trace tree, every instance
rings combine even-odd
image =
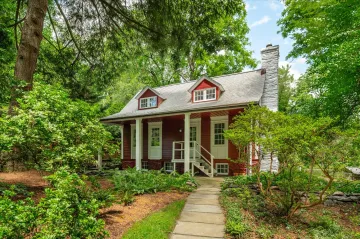
[[[282,13],[282,17],[278,22],[281,28],[282,36],[294,39],[293,49],[287,57],[296,57],[303,56],[307,59],[310,66],[305,76],[301,78],[300,82],[301,86],[295,104],[300,106],[295,108],[295,112],[302,112],[315,116],[329,116],[334,118],[338,117],[338,123],[344,126],[349,119],[357,116],[360,100],[360,87],[359,83],[360,71],[360,57],[358,53],[360,41],[360,33],[359,29],[360,25],[360,5],[357,0],[338,1],[336,0],[312,1],[302,0],[286,0],[284,2],[286,7]]]
[[[305,116],[293,114],[287,115],[281,112],[274,112],[264,107],[252,106],[236,117],[234,122],[225,133],[225,137],[234,143],[242,145],[243,147],[253,143],[257,145],[260,150],[256,150],[260,160],[260,164],[265,155],[269,155],[270,163],[270,168],[276,156],[278,158],[279,166],[277,171],[269,172],[262,172],[259,170],[261,165],[256,166],[254,171],[257,179],[257,183],[261,193],[264,195],[268,202],[272,206],[279,209],[281,213],[290,217],[300,208],[305,208],[317,205],[323,202],[326,197],[327,193],[333,182],[335,173],[340,171],[357,160],[359,154],[357,145],[359,134],[354,131],[342,131],[338,128],[332,126],[333,122],[330,118],[323,118],[315,119]],[[319,182],[313,174],[313,167],[320,169],[323,177],[328,180]],[[274,191],[271,186],[278,186],[282,192],[279,193]],[[301,171],[300,167],[304,168],[309,167],[311,170]],[[307,201],[302,200],[303,196],[309,200]],[[320,191],[319,195],[314,194]]]
[[[244,49],[248,43],[245,35],[248,30],[245,21],[245,4],[241,1],[221,1],[217,0],[197,1],[184,0],[179,2],[150,1],[112,2],[101,0],[76,1],[72,0],[63,2],[58,0],[50,1],[47,8],[47,2],[29,0],[28,13],[41,6],[42,11],[38,11],[42,14],[36,21],[41,21],[41,26],[45,22],[50,34],[43,34],[46,41],[58,51],[61,58],[65,58],[63,54],[64,47],[71,47],[76,55],[74,62],[81,62],[80,66],[84,69],[90,69],[84,71],[84,79],[97,66],[101,69],[104,57],[109,53],[108,48],[112,41],[123,49],[127,48],[129,42],[141,49],[147,49],[162,60],[164,55],[170,59],[174,70],[182,69],[184,59],[196,51],[196,55],[192,60],[203,60],[209,69],[216,64],[210,60],[218,58],[223,62],[232,62],[231,67],[223,66],[211,72],[227,72],[241,69],[246,65],[254,65],[250,52]],[[25,69],[19,68],[16,74],[20,80],[28,81],[27,89],[31,88],[33,71],[25,72]],[[27,14],[21,32],[25,35],[33,26],[28,21],[31,14]],[[27,64],[36,65],[37,55],[33,55]],[[229,58],[220,57],[218,52],[222,50],[229,53]],[[37,46],[41,38],[34,34],[29,36],[32,40],[36,40]],[[132,57],[132,54],[125,55],[121,62],[128,57]],[[48,8],[48,21],[44,16]],[[171,67],[166,67],[162,72],[168,71]],[[13,103],[17,95],[13,94]],[[121,41],[116,43],[120,36]],[[22,6],[18,4],[18,10]],[[18,25],[18,17],[15,24]],[[207,56],[212,55],[212,59]],[[120,62],[116,62],[118,66]]]
[[[279,70],[279,74],[278,78],[279,84],[279,111],[284,112],[288,112],[289,110],[290,105],[290,101],[294,91],[291,85],[294,81],[294,77],[290,72],[291,65],[287,65],[286,66],[280,67]]]

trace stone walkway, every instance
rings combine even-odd
[[[190,194],[180,217],[177,222],[174,230],[170,237],[172,239],[215,239],[224,238],[225,222],[225,218],[219,203],[220,185],[222,178],[213,178],[199,177],[195,179],[200,185],[196,191]]]

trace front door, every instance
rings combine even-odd
[[[195,154],[196,159],[197,158],[199,158],[200,149],[200,138],[201,134],[200,129],[200,124],[196,123],[191,123],[190,126],[190,159],[193,159]],[[194,148],[195,146],[195,150],[194,152]],[[196,150],[197,152],[195,152]],[[197,153],[198,151],[199,153]]]
[[[151,122],[150,124],[149,122],[148,141],[148,158],[151,159],[161,159],[162,157],[162,126],[161,122]]]

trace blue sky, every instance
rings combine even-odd
[[[282,10],[284,9],[284,5],[278,0],[245,0],[247,12],[247,20],[250,31],[248,36],[251,44],[250,49],[254,52],[253,55],[257,60],[260,60],[260,50],[264,48],[269,43],[280,46],[280,66],[290,64],[291,68],[291,73],[295,76],[296,80],[301,74],[305,72],[307,67],[305,58],[303,58],[284,60],[292,48],[292,39],[285,39],[278,33],[279,29],[277,22],[281,15]]]

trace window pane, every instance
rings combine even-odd
[[[136,147],[136,127],[133,131],[133,147]]]
[[[152,128],[151,139],[151,146],[160,146],[160,128]]]
[[[165,170],[168,171],[173,171],[174,170],[173,165],[173,163],[169,162],[165,162]]]
[[[153,97],[149,98],[150,102],[149,100],[150,104],[149,102],[149,107],[156,107],[157,105],[157,97]]]
[[[211,88],[213,89],[207,89],[206,92],[206,99],[209,100],[216,99],[216,92],[215,88]]]
[[[202,91],[196,91],[194,92],[195,96],[195,101],[202,101],[204,98],[204,92]]]
[[[225,139],[223,134],[225,127],[225,123],[218,123],[214,124],[214,144],[217,145],[221,145],[225,144]]]
[[[147,108],[147,99],[145,98],[143,99],[141,99],[140,102],[140,108]]]

